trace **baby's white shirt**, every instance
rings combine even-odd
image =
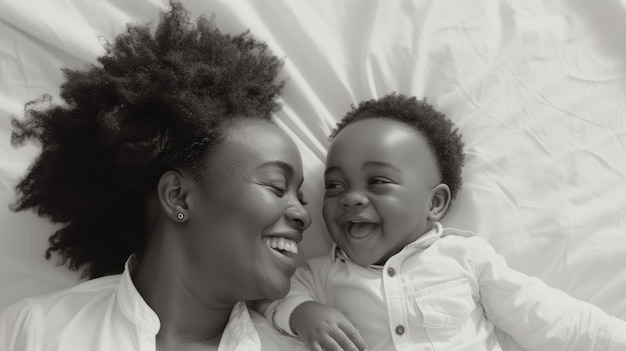
[[[504,259],[483,239],[470,233],[451,228],[443,229],[438,225],[389,259],[384,266],[363,267],[350,261],[342,251],[334,246],[331,255],[309,260],[305,266],[298,269],[292,280],[292,289],[285,299],[265,305],[263,313],[278,329],[293,335],[289,322],[293,310],[301,303],[313,300],[338,308],[356,325],[367,343],[370,351],[386,350],[501,350],[495,331],[494,326],[513,337],[519,344],[530,350],[585,350],[626,350],[626,323],[606,314],[598,307],[576,299],[559,290],[548,286],[540,280],[509,268]]]

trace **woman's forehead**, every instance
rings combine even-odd
[[[222,142],[212,153],[209,167],[214,169],[227,168],[244,168],[252,170],[259,167],[263,164],[284,164],[293,169],[295,174],[302,174],[301,156],[295,144],[284,131],[272,123],[264,120],[253,120],[242,122],[236,122],[227,127],[224,132],[224,138]]]

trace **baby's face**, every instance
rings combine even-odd
[[[433,188],[440,183],[439,169],[435,158],[425,138],[412,127],[390,119],[376,118],[359,121],[347,126],[337,135],[328,152],[324,178],[325,188],[323,215],[328,230],[335,243],[356,263],[362,265],[381,264],[408,244],[416,240],[429,228],[428,217]]]

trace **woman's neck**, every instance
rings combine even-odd
[[[204,342],[217,345],[226,326],[234,303],[221,301],[211,296],[211,291],[204,291],[199,288],[198,277],[193,277],[190,269],[186,269],[180,260],[172,260],[173,256],[171,250],[147,249],[136,261],[135,269],[131,269],[132,279],[139,293],[153,310],[159,318],[161,327],[157,336],[157,342],[161,341],[167,344]]]

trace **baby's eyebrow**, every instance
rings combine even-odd
[[[378,161],[367,161],[363,166],[363,168],[376,167],[385,167],[390,168],[395,171],[399,173],[402,173],[402,171],[398,168],[389,163]]]
[[[334,166],[332,166],[325,169],[324,176],[331,172],[339,172],[341,170],[340,167]]]

